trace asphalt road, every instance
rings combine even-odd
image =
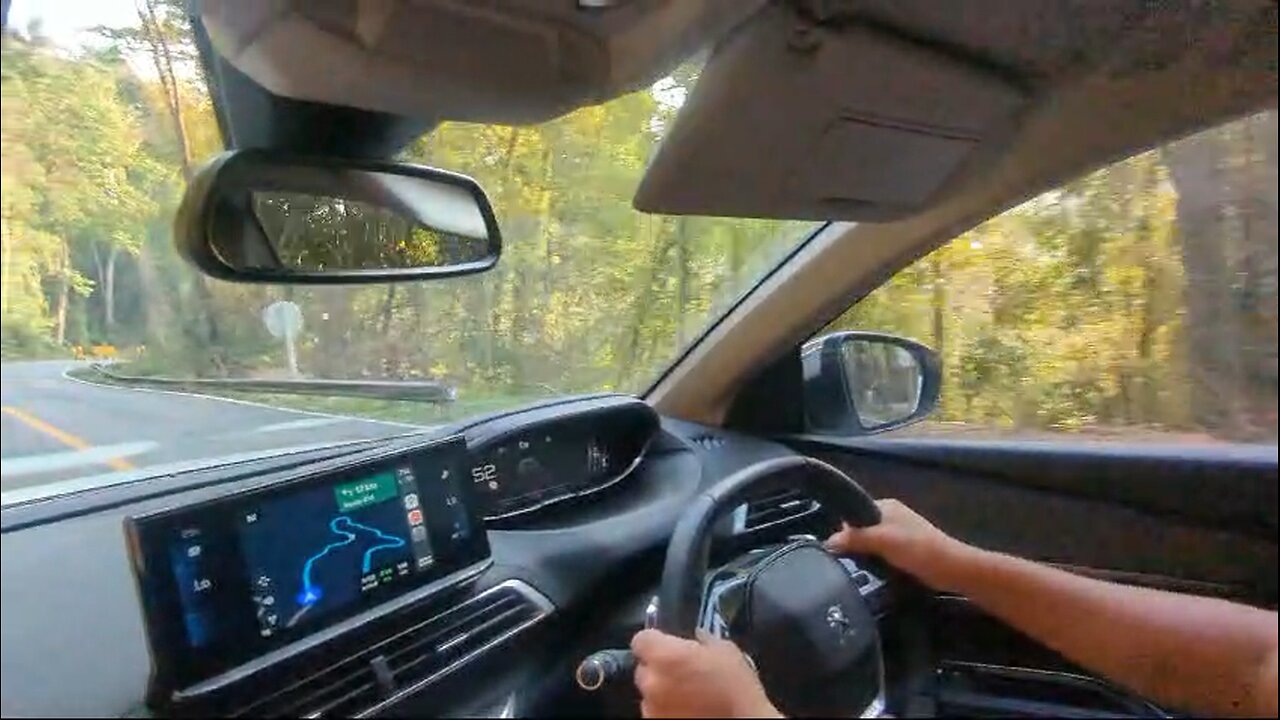
[[[101,386],[66,377],[63,372],[79,364],[71,361],[0,362],[0,490],[9,495],[11,491],[116,473],[136,474],[151,467],[157,472],[190,462],[263,450],[314,445],[318,443],[384,437],[412,431],[416,426],[283,409],[205,396]]]

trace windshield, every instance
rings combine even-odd
[[[145,475],[207,459],[401,433],[558,395],[604,391],[639,393],[728,306],[809,232],[809,224],[754,220],[640,215],[630,207],[634,188],[697,74],[688,66],[646,89],[532,128],[447,123],[405,148],[403,159],[472,175],[489,191],[504,235],[503,257],[489,273],[435,282],[337,287],[295,287],[229,284],[200,276],[176,256],[171,235],[172,215],[193,167],[223,147],[180,3],[160,0],[77,2],[15,3],[3,44],[3,486],[5,501],[100,484],[103,474],[124,471]],[[311,380],[398,381],[383,397],[357,397]],[[265,392],[244,379],[297,381],[311,394]]]

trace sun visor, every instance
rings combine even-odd
[[[764,0],[707,0],[700,2],[661,0],[517,0],[499,3],[456,0],[203,0],[198,10],[214,48],[235,67],[274,94],[288,98],[355,107],[429,120],[456,120],[509,124],[537,123],[650,84],[699,49],[710,44],[760,7]]]
[[[635,208],[656,213],[828,220],[886,221],[914,213],[934,200],[958,171],[1005,143],[1026,100],[1018,85],[982,67],[868,26],[849,24],[832,28],[805,24],[786,6],[772,5],[736,29],[717,48],[653,160],[635,196]]]

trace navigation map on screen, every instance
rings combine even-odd
[[[432,553],[414,476],[408,468],[396,468],[351,481],[309,489],[266,502],[260,507],[246,510],[239,520],[242,546],[261,635],[265,637],[353,604],[364,594],[431,566]]]

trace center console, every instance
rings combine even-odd
[[[359,689],[364,695],[337,708],[344,714],[360,714],[462,659],[468,648],[477,652],[504,634],[546,615],[550,605],[532,587],[511,585],[486,600],[465,588],[489,563],[489,547],[470,483],[464,481],[468,458],[464,439],[455,436],[312,471],[127,520],[126,532],[143,608],[153,664],[149,704],[161,712],[314,714]],[[422,676],[392,666],[392,649],[427,673]],[[262,703],[313,685],[286,708]],[[416,631],[423,643],[411,657],[402,652]]]

